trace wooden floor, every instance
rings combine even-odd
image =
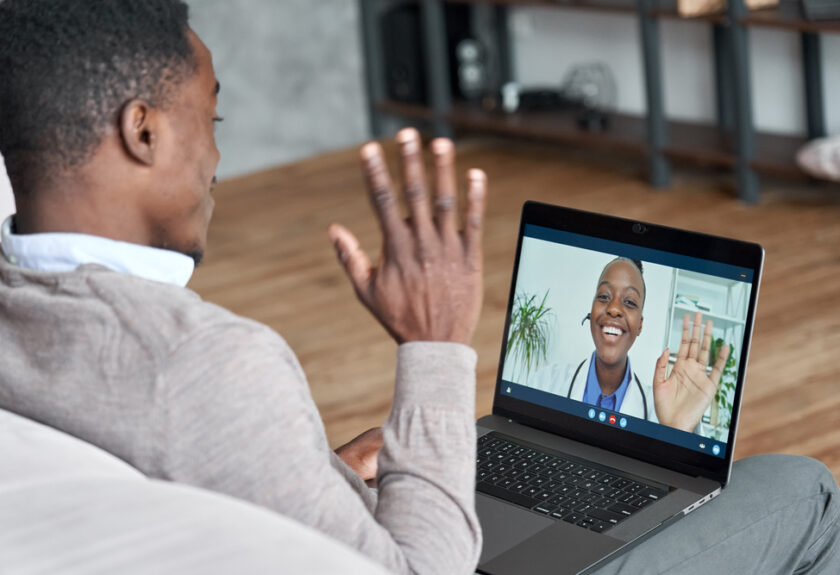
[[[765,186],[760,206],[743,206],[726,189],[726,177],[678,170],[671,190],[655,192],[644,183],[642,163],[635,159],[607,158],[568,149],[492,140],[471,140],[459,143],[459,171],[481,166],[489,175],[490,189],[485,241],[486,275],[484,312],[473,343],[479,354],[477,415],[490,413],[521,203],[532,199],[758,242],[766,247],[766,270],[760,297],[735,458],[766,452],[806,454],[824,461],[840,479],[840,193],[837,188],[797,186],[781,183]],[[337,220],[354,231],[373,258],[378,256],[380,236],[367,201],[354,150],[347,150],[219,184],[207,256],[190,285],[204,298],[271,326],[285,337],[300,359],[334,447],[384,420],[390,407],[396,346],[356,300],[326,237],[326,226]]]

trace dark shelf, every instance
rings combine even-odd
[[[681,15],[678,11],[677,6],[677,0],[658,0],[651,3],[650,15],[658,18],[675,19],[686,21],[692,21],[708,23],[723,24],[728,23],[728,15],[724,12],[720,12],[689,17]]]
[[[480,108],[461,103],[454,103],[446,120],[456,127],[484,133],[530,138],[539,140],[607,147],[642,154],[646,153],[646,123],[644,118],[625,114],[610,114],[609,128],[602,132],[590,132],[579,128],[574,112],[525,112],[510,114],[502,112],[488,112]],[[670,159],[730,168],[735,166],[735,147],[732,134],[713,125],[679,121],[668,121],[668,142],[663,151]],[[760,172],[786,177],[805,177],[795,163],[795,152],[806,142],[805,138],[792,136],[758,133],[756,137],[756,157],[750,167]],[[384,101],[378,104],[378,109],[389,114],[428,121],[433,119],[432,111],[426,106]]]
[[[555,8],[566,8],[578,10],[586,10],[607,12],[634,13],[637,11],[636,0],[446,0],[450,2],[478,4],[497,4],[509,6],[525,6]]]
[[[796,153],[808,140],[802,137],[774,134],[760,133],[756,135],[756,158],[751,164],[752,168],[759,172],[785,177],[807,177],[796,164],[795,159]]]
[[[804,16],[798,2],[788,2],[783,0],[777,7],[751,11],[741,20],[742,25],[756,27],[769,27],[815,33],[825,32],[834,33],[840,33],[840,20],[807,20]]]
[[[642,154],[646,152],[646,131],[645,120],[641,117],[624,114],[610,114],[608,126],[604,131],[592,132],[581,129],[578,124],[576,112],[550,111],[520,112],[511,114],[503,112],[488,112],[479,107],[461,103],[454,103],[446,119],[453,126],[478,132],[522,137],[557,142],[572,142],[616,148]],[[432,118],[431,110],[423,106],[386,101],[380,103],[378,107],[381,111],[406,117],[428,120]]]

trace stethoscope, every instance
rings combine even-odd
[[[648,405],[646,396],[637,375],[633,372],[633,378],[638,388],[642,398],[644,419],[648,421]],[[567,398],[571,400],[572,391],[574,390],[574,386],[579,373],[587,360],[585,358],[579,365],[576,370],[571,381],[567,394]],[[586,321],[590,319],[590,314],[587,314],[585,318],[581,321],[582,326]]]

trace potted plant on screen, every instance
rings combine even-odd
[[[536,294],[529,294],[522,292],[516,294],[513,305],[509,336],[506,347],[506,362],[512,362],[512,372],[518,383],[526,384],[531,372],[536,370],[542,361],[546,359],[550,336],[551,318],[551,308],[546,306],[546,301],[549,291],[548,289],[538,302]]]
[[[732,405],[730,398],[735,391],[737,379],[737,372],[735,368],[737,361],[731,350],[727,359],[710,412],[710,422],[714,429],[713,436],[720,441],[724,441],[728,435],[728,431],[731,423]],[[710,352],[710,365],[714,365],[725,342],[722,338],[717,338],[712,341]],[[729,349],[734,350],[733,346],[729,343]]]

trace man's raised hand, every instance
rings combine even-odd
[[[362,166],[371,200],[383,233],[383,248],[378,264],[375,268],[351,232],[336,223],[330,227],[329,234],[342,264],[359,298],[398,343],[417,341],[442,341],[469,344],[478,320],[483,295],[482,272],[482,236],[486,191],[486,175],[480,170],[469,170],[466,207],[461,232],[457,226],[457,192],[453,143],[446,139],[436,139],[431,144],[435,168],[433,210],[430,206],[425,179],[421,140],[416,130],[409,128],[397,133],[402,169],[402,186],[409,213],[409,219],[403,220],[381,146],[370,142],[361,148]]]
[[[730,351],[729,345],[722,346],[717,359],[709,375],[707,369],[710,354],[712,331],[712,321],[706,322],[701,345],[700,336],[702,321],[702,313],[698,312],[689,326],[689,315],[684,316],[681,342],[671,374],[666,378],[669,349],[665,349],[657,362],[653,387],[656,412],[660,423],[692,433],[714,398]]]

